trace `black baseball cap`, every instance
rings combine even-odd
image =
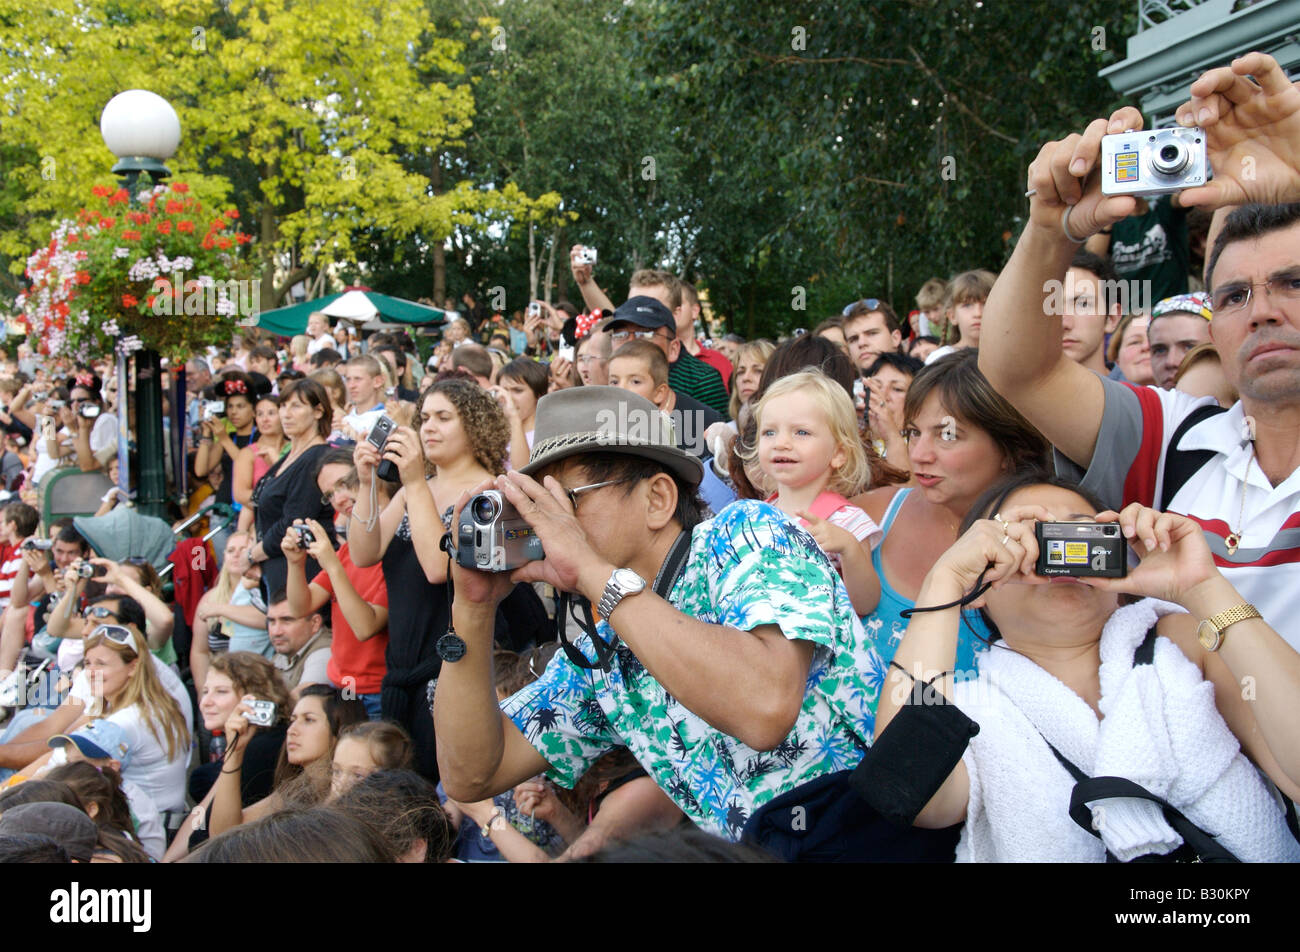
[[[662,303],[653,297],[641,295],[633,297],[617,307],[611,316],[601,324],[601,329],[605,330],[614,325],[621,323],[629,323],[646,329],[653,330],[662,327],[669,329],[671,337],[676,335],[676,322],[671,311]]]

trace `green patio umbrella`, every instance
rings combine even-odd
[[[378,293],[363,287],[351,287],[340,293],[263,312],[259,316],[257,326],[267,329],[280,336],[292,336],[304,333],[310,313],[319,311],[331,317],[350,320],[360,324],[378,315],[391,322],[411,324],[437,324],[445,321],[445,311],[410,301]]]

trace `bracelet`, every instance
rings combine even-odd
[[[492,824],[498,817],[502,815],[500,808],[495,806],[481,828],[481,833],[484,838],[490,839],[492,828]]]
[[[955,670],[953,671],[942,671],[927,681],[923,682],[926,687],[932,687],[935,682],[949,675],[955,675]],[[914,684],[917,683],[917,679],[908,671],[895,661],[891,659],[888,666],[898,670],[911,679]]]

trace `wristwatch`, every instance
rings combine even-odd
[[[1197,631],[1197,637],[1203,647],[1212,652],[1217,651],[1223,643],[1224,633],[1228,627],[1240,621],[1253,618],[1263,618],[1255,606],[1244,603],[1211,616],[1200,622]]]
[[[597,606],[597,612],[600,617],[607,620],[617,606],[626,596],[640,594],[646,587],[646,581],[631,569],[621,568],[614,571],[606,585]]]

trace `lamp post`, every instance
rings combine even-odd
[[[129,90],[114,97],[106,106],[101,118],[101,131],[105,144],[118,160],[112,168],[134,204],[140,176],[146,173],[154,184],[171,175],[165,161],[173,156],[179,144],[181,133],[179,118],[169,103],[160,96],[146,90]],[[166,487],[162,411],[161,370],[160,354],[152,348],[136,352],[136,414],[140,476],[137,506],[144,514],[165,517]],[[119,396],[126,391],[126,355],[118,347]],[[119,397],[120,432],[126,430],[125,402]]]

